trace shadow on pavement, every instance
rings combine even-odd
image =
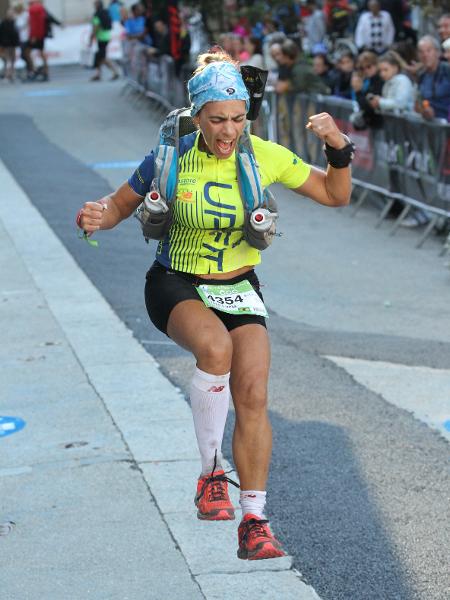
[[[383,519],[369,491],[344,429],[322,422],[314,421],[292,422],[271,411],[270,416],[274,433],[274,447],[268,487],[268,515],[278,536],[294,559],[294,564],[308,584],[312,585],[322,600],[413,600],[417,596],[410,586]],[[231,463],[231,438],[235,415],[230,411],[224,448]]]

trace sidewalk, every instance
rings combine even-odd
[[[2,193],[0,208],[0,325],[3,341],[0,351],[0,415],[25,419],[25,429],[0,438],[0,523],[15,521],[16,526],[6,537],[0,537],[0,559],[2,566],[1,597],[10,600],[84,600],[88,598],[107,600],[237,599],[250,597],[289,600],[318,600],[318,596],[292,568],[290,557],[253,563],[236,559],[237,523],[207,523],[197,520],[192,499],[199,466],[190,410],[180,392],[163,376],[154,360],[140,345],[85,276],[0,161],[0,182]],[[233,502],[237,504],[237,493],[232,489]]]

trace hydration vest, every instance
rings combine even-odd
[[[170,112],[159,129],[159,143],[154,152],[154,177],[151,183],[150,191],[136,211],[135,215],[141,223],[145,239],[163,239],[169,230],[172,220],[172,207],[177,195],[180,153],[179,148],[180,137],[190,134],[196,130],[188,108],[181,108]],[[244,237],[249,244],[259,250],[263,250],[269,246],[276,232],[277,207],[273,195],[268,188],[263,189],[261,179],[248,128],[246,127],[239,139],[235,154],[238,186],[245,213],[243,231]]]

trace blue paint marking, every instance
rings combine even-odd
[[[0,416],[0,438],[5,437],[12,434],[17,432],[24,428],[26,423],[23,419],[16,417],[4,416]]]
[[[134,169],[139,166],[140,162],[134,161],[118,161],[116,162],[108,162],[88,163],[88,166],[94,169],[122,169],[120,168]]]
[[[65,96],[69,95],[69,91],[68,90],[54,89],[52,90],[40,90],[25,92],[24,95],[28,97],[42,97],[61,96]]]
[[[446,420],[448,421],[445,421],[443,425],[444,425],[444,428],[448,431],[450,431],[450,420]]]

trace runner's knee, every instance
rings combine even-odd
[[[207,372],[218,373],[225,373],[230,371],[232,355],[232,343],[231,338],[228,333],[216,335],[212,332],[203,338],[201,343],[198,347],[196,353],[196,357],[199,368]]]
[[[267,411],[268,398],[267,395],[267,381],[251,380],[241,382],[237,385],[232,385],[232,394],[235,406],[237,419],[241,418],[245,420],[250,419],[258,418]]]

